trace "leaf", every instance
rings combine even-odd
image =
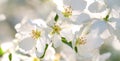
[[[10,53],[8,57],[9,57],[9,61],[12,61],[12,54]]]
[[[72,48],[72,42],[68,42],[65,37],[60,37],[62,38],[62,42],[66,44]]]
[[[78,50],[76,46],[75,47],[74,49],[77,54]]]
[[[57,22],[59,18],[58,14],[56,14],[56,16],[54,18],[55,21]]]
[[[45,55],[46,51],[48,47],[48,44],[46,44],[46,46],[44,50],[44,52],[42,56],[39,58],[43,58]]]
[[[1,47],[0,48],[0,55],[1,57],[4,53]]]
[[[78,51],[78,50],[76,46],[73,48],[72,43],[73,42],[67,42],[66,38],[64,37],[60,37],[62,38],[62,42],[66,44],[71,47],[71,48],[75,50],[76,54]]]

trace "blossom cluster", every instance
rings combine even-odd
[[[52,10],[46,18],[46,20],[45,20],[41,18],[36,19],[32,19],[25,17],[20,23],[16,24],[15,28],[17,32],[15,36],[15,38],[12,42],[8,43],[6,43],[11,45],[5,49],[5,48],[2,47],[6,45],[6,44],[1,44],[0,49],[0,56],[2,56],[1,61],[105,61],[109,58],[111,54],[110,53],[106,53],[101,55],[99,51],[99,48],[104,44],[105,40],[111,40],[109,37],[110,37],[114,38],[112,40],[113,40],[116,39],[120,40],[120,36],[119,38],[120,32],[120,24],[119,26],[120,20],[118,19],[120,19],[115,12],[116,11],[115,7],[106,0],[100,0],[94,1],[90,0],[49,0],[52,1],[55,5],[54,9]]]

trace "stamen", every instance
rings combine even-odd
[[[65,16],[63,17],[71,17],[72,15],[72,10],[71,6],[67,7],[64,7],[64,11],[61,13]]]
[[[60,34],[61,28],[57,25],[55,25],[51,28],[53,29],[51,33],[52,34],[56,34],[54,33]]]
[[[87,41],[86,37],[82,36],[76,39],[76,45],[82,45],[86,44],[86,39]]]
[[[35,58],[34,56],[33,61],[40,61],[40,59],[36,57]]]
[[[37,30],[32,30],[32,38],[36,40],[40,38],[41,34],[41,32],[40,31],[36,29]]]

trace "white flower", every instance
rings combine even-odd
[[[71,41],[73,37],[72,28],[71,29],[72,25],[68,24],[70,25],[66,24],[64,24],[58,25],[60,24],[56,24],[54,25],[53,25],[51,29],[50,34],[51,39],[55,45],[54,47],[60,46],[62,42],[61,41],[61,37],[67,37],[65,38],[69,41]],[[68,37],[68,35],[69,35],[69,36]]]
[[[53,47],[57,47],[61,45],[62,44],[61,39],[61,37],[67,37],[65,38],[69,41],[71,41],[74,35],[73,36],[72,29],[74,25],[70,23],[66,22],[64,22],[60,19],[59,19],[56,21],[55,22],[53,17],[56,15],[53,16],[53,14],[51,15],[52,17],[52,19],[49,19],[48,23],[49,29],[48,27],[49,36],[51,40],[55,46]],[[69,35],[69,36],[68,37],[68,35]]]
[[[119,34],[120,30],[119,32],[120,27],[119,29],[120,25],[117,23],[120,23],[119,18],[112,17],[112,13],[111,15],[112,11],[110,9],[108,15],[107,13],[105,17],[99,19],[95,19],[92,21],[95,21],[92,26],[93,29],[98,29],[99,30],[99,34],[102,39],[106,39],[111,36],[115,37],[113,36],[116,36],[120,41]]]
[[[15,26],[16,30],[17,30],[18,34],[20,37],[15,37],[19,39],[17,40],[20,40],[18,44],[21,51],[25,53],[29,53],[33,51],[31,51],[32,49],[34,52],[34,49],[35,51],[37,47],[37,51],[41,53],[42,55],[44,52],[44,50],[47,43],[48,45],[49,41],[48,39],[49,39],[46,33],[45,32],[46,30],[45,29],[47,26],[44,20],[40,19],[37,19],[33,20],[26,20],[28,21],[24,20],[20,23]]]
[[[60,14],[57,14],[61,16],[60,17],[64,19],[69,18],[70,18],[74,15],[78,15],[79,13],[85,9],[87,4],[86,1],[82,0],[73,0],[75,1],[71,0],[53,0],[57,6],[57,7],[59,11],[57,12]]]
[[[88,24],[87,26],[82,29],[84,30],[80,30],[78,33],[77,31],[75,37],[73,41],[73,45],[75,48],[76,46],[78,50],[78,54],[81,58],[81,60],[85,58],[88,58],[92,56],[92,52],[97,49],[102,45],[104,41],[100,38],[98,32],[100,31],[96,29],[91,29],[91,25],[93,24]]]

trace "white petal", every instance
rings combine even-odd
[[[99,36],[103,39],[106,39],[112,35],[110,33],[109,30],[106,30]]]
[[[47,43],[45,39],[43,38],[41,38],[41,39],[37,41],[36,47],[39,52],[44,52],[44,49]]]
[[[77,18],[72,20],[76,20],[74,21],[76,24],[80,24],[85,23],[89,21],[90,17],[89,15],[85,13],[81,13],[80,15],[74,16],[73,15],[73,19],[75,17]]]
[[[47,25],[45,21],[41,19],[34,19],[36,20],[31,20],[32,23],[38,25],[40,27],[45,27],[43,28],[47,27]]]
[[[91,30],[98,30],[98,34],[100,34],[104,32],[107,28],[107,26],[106,22],[105,22],[101,20],[96,20],[93,24],[91,28]]]
[[[84,51],[79,53],[79,55],[77,55],[77,57],[78,61],[96,61],[99,57],[99,51],[100,50],[96,49],[92,51]]]
[[[63,44],[63,45],[60,50],[61,50],[60,54],[62,55],[63,59],[65,59],[65,61],[76,61],[76,56],[74,50],[72,48],[65,44]]]
[[[54,45],[55,49],[56,48],[62,45],[61,39],[60,35],[54,35],[52,39],[52,41]]]
[[[120,3],[119,5],[120,0],[105,0],[105,3],[111,8],[116,8],[120,7]]]
[[[112,46],[114,49],[119,51],[120,49],[120,47],[117,46],[120,46],[120,41],[115,37],[111,39],[113,39],[111,42]]]
[[[64,37],[69,41],[73,40],[74,34],[72,33],[72,29],[63,29],[61,32],[61,36]]]
[[[39,39],[41,40],[37,40],[37,44],[36,45],[37,51],[36,52],[37,56],[42,56],[44,52],[44,51],[47,43],[48,45],[50,41],[45,37],[44,36]]]
[[[104,42],[99,36],[100,35],[95,35],[95,32],[92,33],[87,36],[87,40],[88,38],[86,45],[88,49],[89,50],[96,49],[100,47]]]
[[[95,13],[103,12],[106,8],[106,6],[104,2],[96,1],[92,3],[88,8],[89,11]]]
[[[55,49],[52,47],[52,43],[51,45],[49,45],[47,50],[46,51],[45,56],[45,60],[50,60],[54,57],[55,53]]]
[[[94,50],[99,48],[103,43],[104,41],[99,37],[97,33],[99,31],[95,30],[91,32],[86,36],[86,40],[87,39],[85,44],[84,45],[80,45],[79,47],[79,51],[81,54],[85,54],[85,52],[90,52]],[[89,53],[88,56],[90,55]],[[81,53],[82,52],[84,53]]]
[[[10,51],[15,49],[15,46],[13,42],[6,42],[4,43],[3,43],[0,45],[3,51],[5,52],[9,50],[10,50]]]
[[[80,10],[81,11],[85,9],[87,4],[86,1],[82,0],[63,0],[64,4],[68,6],[70,6],[74,9],[72,10]]]
[[[115,22],[115,25],[111,25],[112,27],[114,27],[114,30],[113,33],[114,33],[114,35],[120,40],[120,37],[119,36],[120,36],[120,19],[119,18],[112,18],[110,19],[112,22]],[[115,26],[115,27],[114,26]]]
[[[34,46],[35,48],[35,45],[36,41],[32,39],[34,38],[29,37],[22,39],[20,43],[19,42],[19,47],[24,50],[27,51],[31,50]]]
[[[22,24],[20,23],[15,26],[16,31],[21,33],[24,34],[28,33],[32,31],[32,29],[34,29],[33,25],[32,25],[29,23]]]

